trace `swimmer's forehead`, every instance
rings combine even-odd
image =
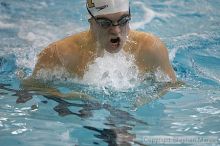
[[[98,16],[108,14],[112,14],[120,12],[129,12],[129,0],[87,0],[87,7],[92,14],[94,16]]]

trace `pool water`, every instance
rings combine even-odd
[[[37,54],[50,43],[75,33],[85,30],[89,27],[84,1],[40,0],[36,1],[26,0],[0,0],[0,117],[0,146],[11,146],[20,145],[24,146],[55,145],[63,145],[67,146],[80,145],[155,145],[147,138],[165,138],[170,136],[174,138],[186,138],[183,142],[172,141],[166,145],[220,145],[220,26],[220,1],[216,0],[209,1],[205,0],[184,0],[180,1],[176,0],[137,0],[131,2],[132,21],[131,28],[141,31],[150,32],[160,37],[167,45],[171,62],[176,72],[178,79],[186,83],[183,87],[170,90],[164,95],[157,99],[158,92],[166,82],[161,80],[154,82],[149,80],[130,82],[113,77],[108,80],[115,80],[111,82],[100,80],[92,80],[94,84],[103,83],[96,86],[77,81],[67,80],[58,81],[53,85],[62,92],[76,91],[86,93],[94,98],[88,99],[63,100],[53,96],[44,96],[34,91],[30,92],[20,87],[21,79],[30,76],[37,60]],[[209,138],[210,142],[199,141],[190,143],[186,139],[193,138]],[[116,57],[118,63],[123,60],[123,56]],[[138,74],[134,67],[131,77]],[[129,62],[124,61],[125,71]],[[101,61],[109,63],[109,58]],[[113,65],[116,70],[121,68]],[[109,86],[102,86],[109,82]],[[163,142],[157,145],[165,145]]]

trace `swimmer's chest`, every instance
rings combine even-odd
[[[83,78],[83,77],[85,73],[90,71],[92,65],[93,66],[97,67],[98,66],[104,66],[110,69],[115,69],[112,67],[117,67],[119,71],[121,67],[121,69],[129,68],[129,66],[136,66],[140,74],[152,71],[152,67],[149,65],[145,64],[136,58],[138,56],[136,56],[132,54],[127,54],[133,57],[126,57],[122,55],[118,55],[118,57],[113,57],[109,56],[101,58],[100,57],[96,57],[96,55],[92,52],[87,51],[82,53],[79,58],[79,62],[77,66],[77,67],[74,68],[73,72],[75,75],[76,73],[78,77]],[[95,68],[97,69],[92,68],[92,70],[97,70],[97,71],[101,68]]]

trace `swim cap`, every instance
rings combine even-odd
[[[93,16],[108,14],[112,14],[113,13],[129,11],[129,0],[87,0],[87,7],[90,12],[91,12]]]

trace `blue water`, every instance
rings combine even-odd
[[[155,100],[157,93],[163,83],[143,83],[128,90],[116,90],[108,88],[99,89],[90,86],[77,83],[56,84],[55,86],[63,92],[67,92],[71,90],[85,93],[94,97],[94,99],[84,100],[64,100],[51,96],[42,96],[35,92],[29,92],[24,90],[20,87],[21,79],[30,76],[36,63],[37,55],[43,48],[52,42],[81,31],[86,30],[89,26],[87,22],[87,13],[85,8],[84,1],[39,0],[37,1],[25,0],[0,0],[0,122],[0,146],[10,146],[21,145],[25,146],[54,145],[64,145],[68,146],[79,145],[152,145],[144,140],[145,136],[194,136],[215,137],[220,138],[220,27],[220,1],[196,0],[169,0],[165,1],[161,0],[138,0],[131,2],[131,7],[132,17],[131,28],[142,31],[153,33],[161,38],[167,45],[171,62],[176,72],[178,79],[186,83],[186,85],[177,89],[172,89],[160,98]],[[220,141],[215,140],[212,144],[196,143],[190,145],[220,145]]]

